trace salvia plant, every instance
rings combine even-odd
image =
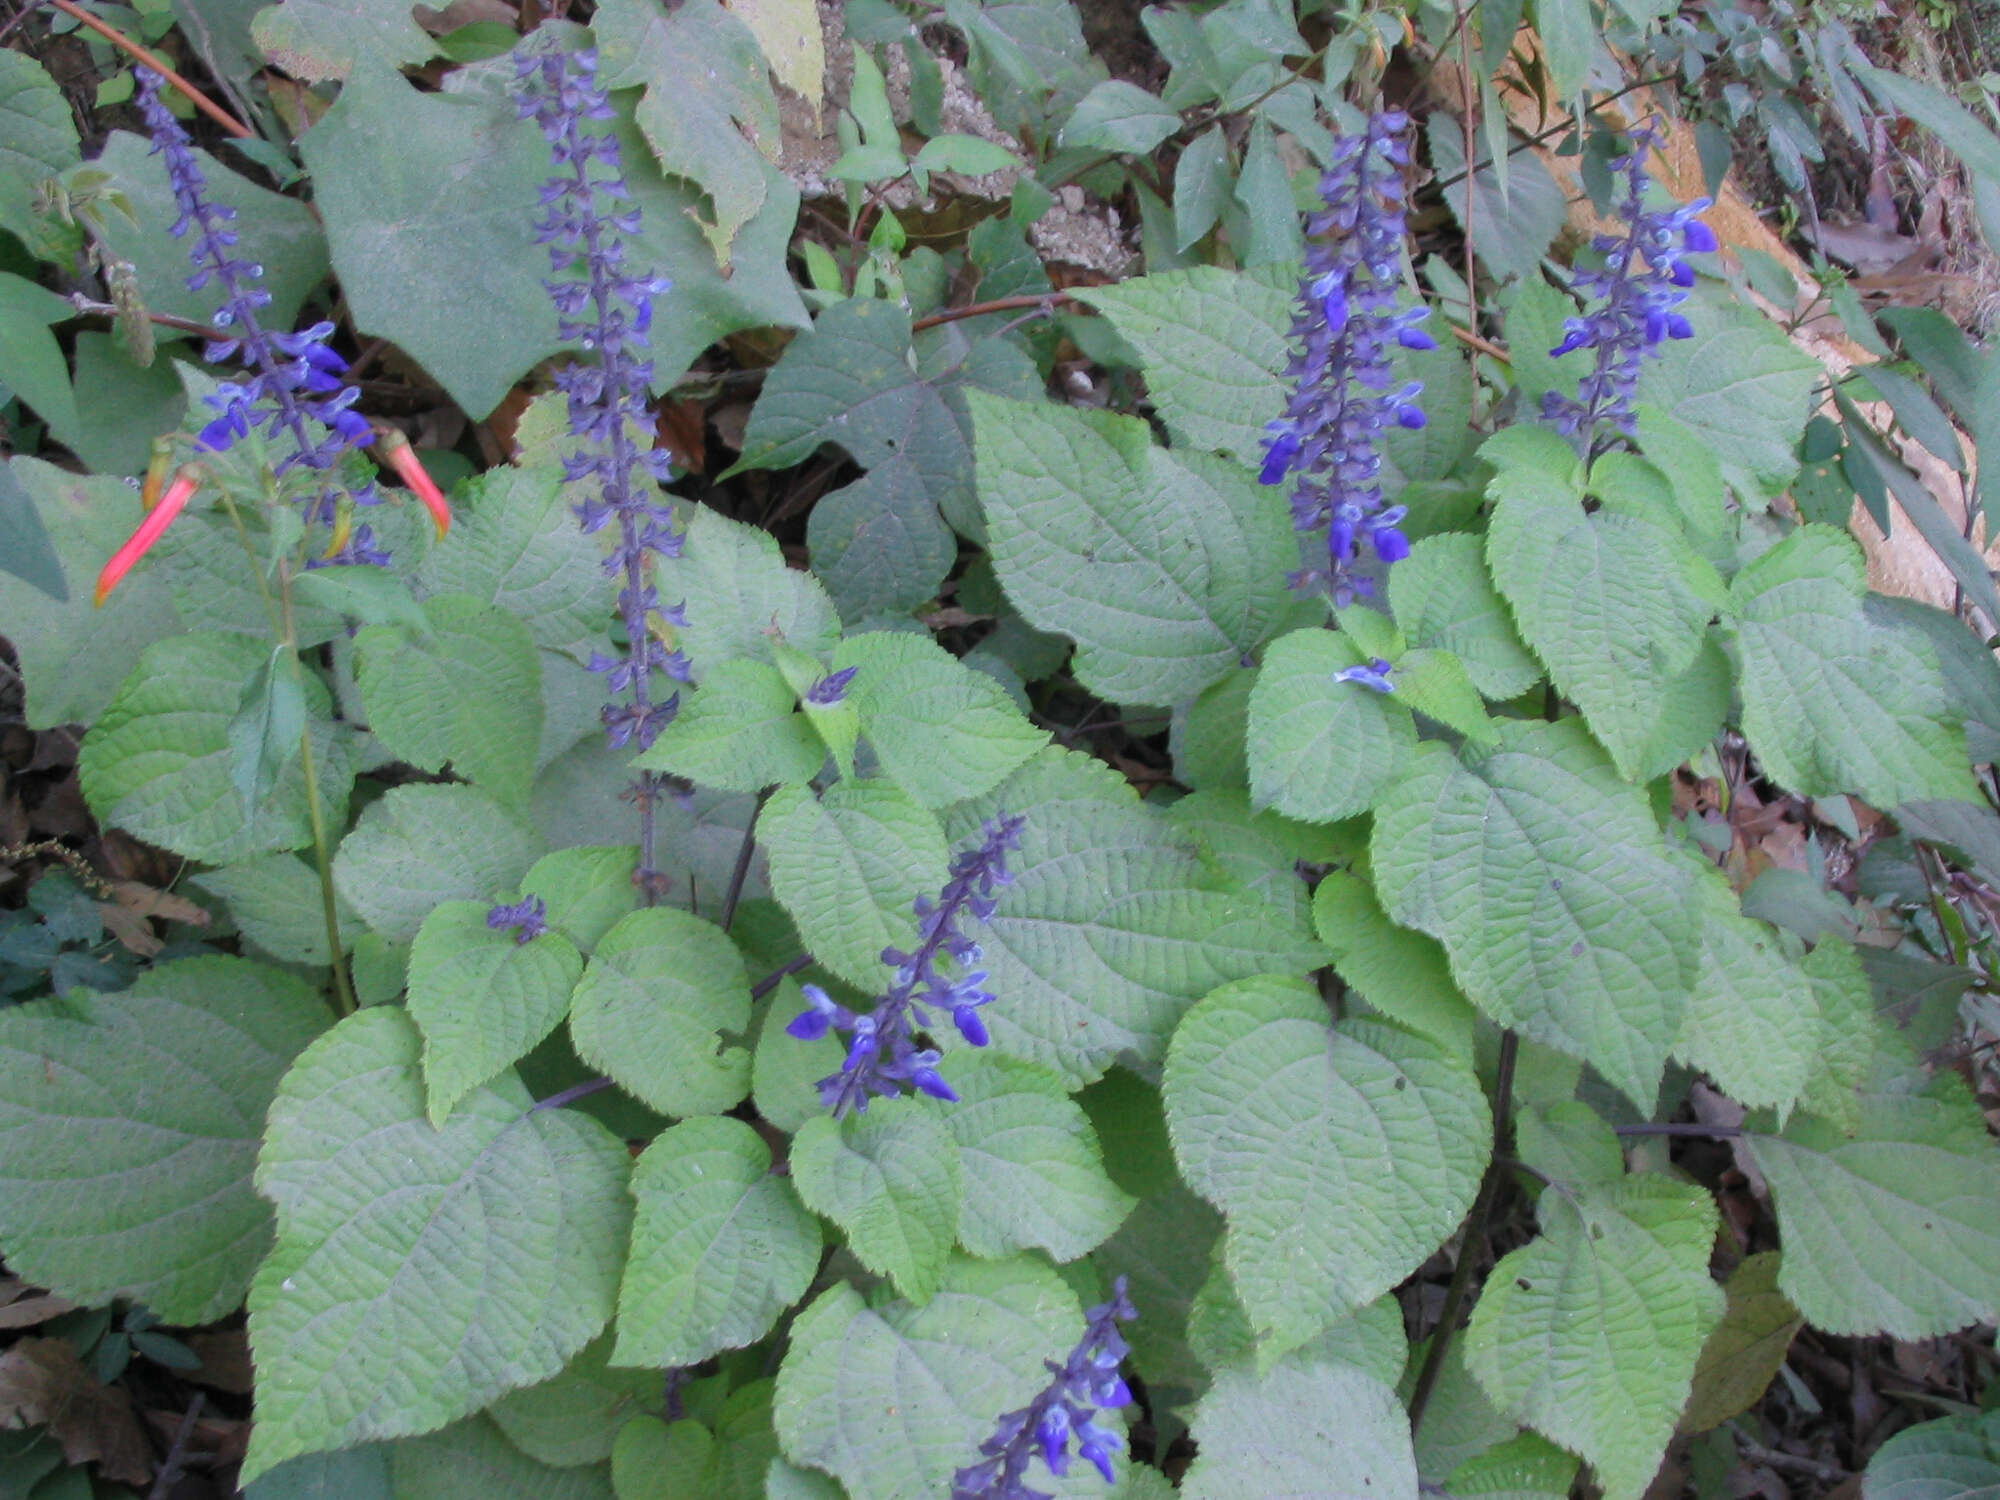
[[[25,726],[67,746],[99,840],[71,836],[0,943],[0,1250],[7,1274],[76,1308],[0,1352],[5,1423],[54,1431],[0,1452],[0,1478],[29,1495],[65,1454],[111,1484],[401,1500],[972,1500],[1641,1496],[1771,1447],[1833,1355],[1786,1363],[1793,1339],[1922,1341],[1959,1383],[1890,1440],[1798,1461],[1867,1472],[1862,1500],[1909,1494],[1994,1444],[1975,1378],[2000,1316],[2000,1157],[1992,1137],[2000,596],[1976,543],[1994,356],[1927,308],[1869,313],[1833,275],[1784,306],[1775,244],[1726,247],[1666,98],[1608,89],[1586,0],[1537,0],[1532,47],[1480,7],[1152,6],[1160,91],[1108,76],[1070,5],[846,6],[839,38],[782,7],[606,0],[539,23],[285,1],[222,33],[148,8],[145,68],[26,15],[0,51],[0,615]],[[1936,89],[1872,68],[1854,76],[1982,172],[2000,143]],[[1847,523],[1857,499],[1948,583],[1894,597]],[[55,1376],[109,1424],[138,1400],[163,1442],[80,1443]],[[102,73],[89,157],[41,46]],[[1867,362],[1805,354],[1771,308],[1843,319]],[[251,1390],[191,1365],[247,1337]],[[1539,139],[1510,131],[1503,101],[1540,97]],[[1493,73],[1476,118],[1440,105]],[[1904,457],[1957,484],[1949,512]]]

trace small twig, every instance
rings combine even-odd
[[[0,45],[4,43],[34,12],[36,8],[35,0],[25,0],[20,10],[3,24],[0,24]]]
[[[531,1112],[560,1108],[613,1086],[613,1080],[607,1076],[599,1076],[574,1085],[535,1103],[532,1107]]]
[[[165,1500],[180,1475],[185,1459],[185,1450],[205,1404],[205,1393],[197,1389],[181,1421],[168,1451],[147,1494],[147,1500]]]
[[[1641,1123],[1613,1126],[1613,1134],[1619,1137],[1672,1137],[1732,1139],[1741,1137],[1744,1132],[1740,1125],[1712,1125],[1696,1123]]]
[[[1512,368],[1511,355],[1507,350],[1472,331],[1447,323],[1449,330],[1460,342],[1476,351],[1487,355]]]
[[[1834,1465],[1768,1448],[1748,1438],[1735,1423],[1730,1423],[1730,1431],[1737,1438],[1740,1456],[1752,1462],[1763,1464],[1771,1468],[1803,1474],[1825,1483],[1841,1483],[1853,1477],[1851,1472]]]
[[[811,954],[801,954],[752,986],[751,995],[753,1000],[759,999],[775,990],[785,977],[798,973],[815,962]]]
[[[211,324],[148,310],[146,314],[147,320],[159,326],[211,339],[217,338],[217,329]],[[121,310],[113,304],[94,300],[81,293],[75,293],[68,299],[79,314],[115,318],[121,315]]]
[[[216,104],[162,59],[70,0],[48,0],[54,7],[91,29],[147,67],[157,72],[195,107],[238,139],[251,138],[254,131]]]
[[[919,332],[929,328],[994,312],[1031,308],[1047,308],[1052,311],[1055,304],[1076,300],[1067,293],[1052,292],[1041,294],[1008,296],[941,311],[912,322],[912,332]]]

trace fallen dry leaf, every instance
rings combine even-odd
[[[102,1385],[86,1370],[72,1346],[60,1338],[23,1339],[0,1356],[0,1427],[48,1426],[72,1466],[96,1461],[104,1478],[144,1485],[154,1474],[151,1450],[125,1390]]]

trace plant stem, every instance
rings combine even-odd
[[[54,7],[95,32],[145,66],[158,73],[194,106],[232,135],[240,139],[251,138],[255,132],[205,96],[202,92],[159,57],[70,0],[48,0]]]
[[[318,786],[312,743],[312,726],[309,718],[300,735],[301,768],[304,782],[316,866],[319,877],[323,920],[327,936],[335,987],[335,1013],[343,1018],[359,1008],[346,967],[331,862],[331,848]],[[284,646],[297,655],[296,631],[289,587],[290,571],[281,560],[278,571],[279,591],[283,607]]]
[[[1483,1235],[1508,1168],[1502,1163],[1510,1133],[1509,1120],[1518,1041],[1515,1031],[1503,1031],[1496,1078],[1494,1121],[1494,1156],[1483,1179],[1479,1193],[1465,1223],[1460,1250],[1436,1329],[1414,1386],[1408,1408],[1411,1431],[1416,1432],[1439,1379],[1455,1325],[1470,1286],[1478,1241]]]
[[[766,787],[757,794],[756,804],[744,830],[738,853],[726,891],[718,925],[726,932],[731,928],[754,854],[757,821],[762,809],[775,787]]]
[[[613,1080],[607,1076],[599,1076],[571,1086],[532,1105],[531,1112],[560,1108],[612,1086]]]
[[[752,987],[751,996],[753,1000],[759,999],[777,988],[784,978],[801,971],[814,962],[811,954],[801,954],[758,982]]]

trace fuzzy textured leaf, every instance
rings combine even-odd
[[[412,941],[429,912],[446,900],[490,900],[512,889],[543,850],[540,836],[486,793],[466,786],[411,785],[395,788],[367,808],[335,853],[334,873],[337,890],[377,933],[392,942]]]
[[[1348,637],[1315,627],[1289,633],[1270,645],[1249,699],[1248,756],[1253,803],[1307,822],[1331,822],[1369,810],[1406,765],[1417,741],[1414,720],[1403,702],[1358,683],[1336,680],[1335,674],[1370,660]]]
[[[791,1154],[792,1177],[805,1204],[841,1226],[855,1255],[871,1269],[890,1277],[905,1297],[921,1304],[936,1291],[954,1242],[962,1187],[962,1170],[957,1144],[941,1122],[914,1100],[876,1100],[869,1110],[836,1120],[823,1115],[806,1122],[793,1139]]]
[[[1322,1496],[1369,1496],[1373,1500],[1414,1500],[1420,1489],[1408,1422],[1394,1391],[1374,1375],[1352,1365],[1324,1358],[1292,1357],[1262,1375],[1241,1366],[1222,1371],[1195,1411],[1192,1427],[1200,1452],[1178,1493],[1190,1500],[1313,1500]]]

